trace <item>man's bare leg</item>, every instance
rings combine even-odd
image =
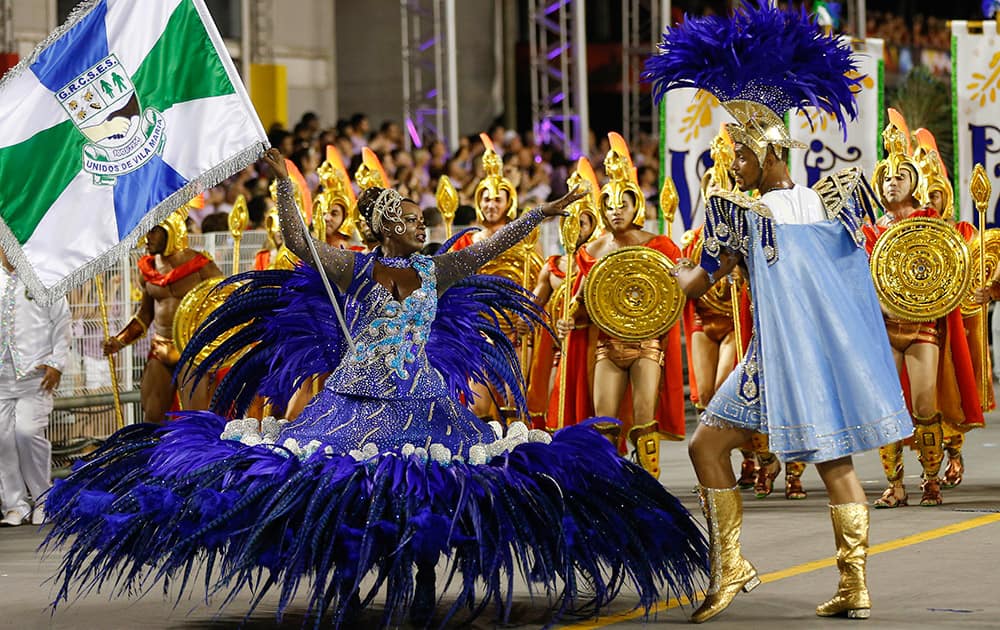
[[[647,358],[638,358],[629,369],[629,377],[632,389],[633,415],[633,426],[629,432],[629,438],[635,450],[637,462],[654,477],[659,478],[660,436],[655,416],[658,401],[662,375],[662,370],[658,362]]]
[[[144,421],[157,424],[164,424],[167,414],[173,403],[175,391],[172,381],[172,371],[168,368],[158,359],[150,357],[147,361],[143,374],[140,386],[141,403]]]

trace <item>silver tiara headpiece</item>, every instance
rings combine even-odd
[[[380,193],[375,202],[372,217],[372,229],[375,234],[381,234],[383,225],[389,222],[396,223],[391,228],[397,235],[405,233],[405,228],[402,218],[402,196],[396,191],[390,188],[386,188]]]

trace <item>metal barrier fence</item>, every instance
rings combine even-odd
[[[71,315],[71,335],[69,359],[65,368],[46,435],[53,445],[53,468],[64,468],[79,454],[87,451],[118,428],[114,409],[109,364],[102,352],[104,333],[95,281],[91,280],[67,294]],[[138,307],[141,293],[137,260],[145,251],[135,248],[102,274],[110,333],[114,334],[122,328]],[[139,387],[150,339],[144,338],[115,355],[115,364],[125,424],[140,423]],[[225,275],[233,273],[234,239],[227,233],[189,235],[189,247],[205,252],[213,258]],[[266,235],[262,230],[243,234],[239,257],[239,272],[252,269],[255,254],[265,245]]]

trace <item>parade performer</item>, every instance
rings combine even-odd
[[[635,341],[625,341],[601,332],[596,339],[593,385],[593,403],[596,415],[617,417],[628,416],[632,417],[632,427],[624,427],[638,462],[656,478],[659,474],[660,439],[681,440],[684,436],[684,402],[679,323],[662,337]],[[611,145],[603,163],[609,180],[600,191],[600,208],[606,232],[579,251],[577,257],[579,272],[575,293],[581,301],[582,288],[589,272],[600,259],[624,247],[644,246],[661,252],[673,261],[680,257],[680,249],[669,237],[654,234],[643,229],[645,218],[645,198],[638,186],[627,145],[621,136],[613,132],[608,135]],[[589,320],[588,305],[582,304],[574,316],[559,322],[559,334],[565,335]],[[631,408],[621,412],[629,387],[631,391]],[[573,387],[584,387],[587,383],[574,378]],[[576,397],[567,385],[567,398]]]
[[[936,506],[942,503],[939,474],[943,458],[943,424],[950,424],[953,428],[950,432],[963,432],[975,425],[983,425],[983,415],[960,307],[941,319],[920,322],[906,321],[891,313],[891,304],[882,309],[898,372],[907,389],[914,430],[913,446],[918,450],[922,469],[921,506]],[[919,198],[926,189],[921,169],[911,156],[909,129],[899,111],[889,108],[889,123],[883,133],[887,157],[876,165],[873,177],[877,195],[887,211],[875,225],[864,227],[869,252],[890,227],[913,218],[940,218],[938,211],[922,204]],[[908,505],[908,497],[904,484],[903,444],[899,442],[883,446],[879,453],[889,486],[874,504],[876,508],[893,508]]]
[[[272,206],[264,216],[264,225],[267,235],[267,244],[255,254],[254,270],[293,269],[301,260],[286,246],[282,235],[278,212],[276,206]],[[289,172],[297,205],[301,212],[304,220],[308,225],[311,221],[313,215],[305,213],[304,209],[312,209],[311,195],[305,180],[291,161],[287,159],[286,166]],[[273,180],[269,188],[271,202],[276,204],[278,195],[276,180]]]
[[[481,133],[480,138],[486,148],[482,158],[484,177],[476,186],[473,195],[479,230],[467,231],[456,239],[452,249],[458,251],[490,237],[517,218],[518,210],[516,186],[503,173],[503,163],[488,134]],[[514,281],[529,290],[543,265],[541,259],[532,243],[538,233],[532,233],[520,246],[512,248],[493,261],[480,273],[500,275]],[[472,386],[472,397],[467,402],[476,415],[484,419],[498,418],[506,422],[515,420],[513,410],[498,404],[498,400],[506,395],[496,392],[489,384],[476,384]],[[518,342],[522,345],[521,358],[523,371],[528,372],[531,364],[528,339]],[[507,330],[511,337],[517,339],[516,330]]]
[[[579,187],[583,180],[591,192],[570,208],[570,213],[579,216],[580,228],[575,250],[562,255],[554,255],[548,258],[539,274],[533,293],[536,305],[545,308],[553,327],[561,317],[565,287],[561,288],[565,280],[568,261],[572,259],[580,247],[588,243],[598,236],[600,222],[596,199],[599,188],[592,166],[586,157],[581,157],[567,180],[569,190]],[[549,430],[558,429],[558,413],[547,415],[553,392],[558,396],[553,380],[557,373],[560,351],[551,335],[540,329],[534,336],[527,401],[533,425],[544,424],[547,417]],[[572,364],[583,369],[574,372],[573,378],[587,378],[585,366],[589,361],[578,361]],[[528,334],[524,324],[519,324],[518,334]],[[586,356],[587,343],[584,339],[580,356]],[[593,416],[592,412],[581,417]]]
[[[969,246],[973,248],[980,233],[971,222],[957,220],[954,205],[954,192],[934,137],[928,129],[920,128],[913,133],[917,143],[913,159],[921,169],[922,189],[918,191],[921,203],[926,207],[935,209],[945,220],[953,224]],[[962,449],[964,444],[966,427],[945,420],[942,424],[943,448],[948,458],[941,481],[941,488],[946,489],[954,488],[961,483],[966,469]],[[970,315],[963,304],[962,311],[962,324],[965,332],[976,383],[983,383],[983,373],[993,375],[989,353],[982,353],[983,343],[982,309],[973,308]],[[955,389],[950,387],[938,394],[943,408],[957,409],[961,407],[961,400],[955,400]],[[991,377],[987,378],[989,385],[986,392],[985,410],[993,410],[996,406]],[[955,417],[957,413],[945,413],[945,417]]]
[[[313,232],[317,239],[331,246],[358,251],[362,249],[356,242],[355,228],[356,222],[354,215],[357,211],[357,202],[345,168],[337,150],[333,145],[327,145],[326,150],[326,159],[317,170],[323,189],[316,194],[313,209]]]
[[[711,192],[707,204],[704,247],[700,265],[681,263],[674,269],[687,296],[698,298],[742,261],[752,292],[754,334],[747,353],[709,403],[688,448],[698,479],[710,537],[711,582],[704,601],[691,620],[705,622],[725,609],[740,590],[750,591],[760,583],[756,570],[741,554],[742,503],[729,457],[755,430],[768,434],[772,451],[784,461],[814,462],[830,496],[840,582],[836,595],[815,610],[819,616],[869,617],[871,605],[866,583],[869,510],[850,455],[907,437],[912,429],[900,389],[863,245],[862,222],[872,219],[874,201],[859,169],[850,169],[820,181],[814,190],[793,184],[787,171],[787,150],[805,146],[793,140],[781,117],[790,109],[812,105],[846,125],[844,113],[856,117],[854,65],[850,45],[824,35],[804,10],[783,10],[763,2],[746,4],[730,17],[691,18],[664,33],[657,55],[648,60],[645,71],[657,100],[673,88],[694,87],[711,91],[738,123],[729,129],[735,145],[734,175],[740,191],[758,190],[759,198],[718,190]]]
[[[186,223],[186,213],[183,209],[172,214],[148,232],[146,239],[147,255],[139,259],[138,266],[142,279],[142,299],[138,310],[122,331],[104,341],[103,349],[105,354],[112,354],[146,336],[149,327],[153,326],[153,336],[140,386],[140,398],[145,421],[157,424],[164,423],[167,413],[175,403],[175,396],[179,394],[181,409],[206,409],[211,395],[208,380],[196,385],[189,383],[178,388],[173,381],[179,355],[173,337],[173,320],[178,306],[185,295],[203,280],[224,275],[209,257],[188,247]]]
[[[599,611],[628,583],[646,609],[670,594],[693,596],[693,578],[704,569],[706,546],[695,523],[679,503],[641,469],[620,459],[607,442],[587,426],[570,427],[552,437],[516,422],[507,432],[482,422],[457,401],[471,379],[509,386],[523,409],[515,349],[497,323],[503,315],[539,318],[528,292],[503,279],[472,274],[488,260],[513,246],[547,217],[559,215],[578,193],[531,210],[494,236],[464,250],[429,257],[418,254],[426,238],[419,207],[390,189],[370,188],[359,199],[360,210],[381,244],[372,254],[361,254],[311,241],[298,217],[279,154],[272,148],[266,158],[279,176],[279,207],[286,243],[306,261],[317,249],[321,267],[244,274],[229,281],[240,285],[185,347],[185,358],[195,356],[206,343],[235,330],[199,368],[202,373],[235,354],[240,356],[216,392],[215,408],[238,416],[259,390],[282,406],[303,374],[333,370],[324,388],[294,422],[227,418],[207,412],[184,414],[166,427],[134,426],[119,433],[52,490],[47,504],[53,525],[48,541],[67,547],[59,575],[61,600],[76,582],[84,589],[112,583],[121,594],[141,592],[159,577],[185,589],[190,571],[202,561],[209,593],[255,587],[255,604],[272,588],[280,589],[279,617],[304,579],[310,581],[308,615],[348,624],[357,608],[385,589],[384,626],[399,624],[406,613],[421,627],[429,622],[436,606],[434,567],[444,554],[460,587],[455,603],[442,615],[442,626],[464,607],[474,616],[493,603],[504,620],[510,612],[510,581],[516,571],[555,599],[556,614],[582,604]],[[358,596],[363,578],[376,577],[371,591]],[[335,287],[338,312],[329,298]]]

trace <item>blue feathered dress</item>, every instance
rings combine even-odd
[[[644,470],[619,457],[609,442],[583,424],[551,435],[516,424],[505,432],[478,419],[457,401],[471,396],[470,379],[513,391],[516,405],[524,408],[516,350],[499,326],[508,316],[538,318],[529,292],[492,276],[471,276],[437,296],[433,257],[411,257],[422,287],[399,302],[371,276],[378,253],[356,258],[352,284],[340,300],[356,345],[352,352],[339,330],[318,273],[311,268],[243,274],[225,281],[238,286],[189,343],[182,360],[189,360],[224,333],[230,334],[198,368],[203,374],[227,359],[238,358],[216,393],[213,412],[186,412],[166,426],[138,425],[124,428],[50,491],[46,504],[51,527],[46,545],[63,550],[57,603],[74,592],[107,588],[122,596],[144,591],[159,580],[186,592],[199,568],[208,593],[230,598],[246,586],[254,588],[253,606],[268,592],[280,593],[279,618],[303,585],[310,617],[341,625],[356,594],[365,605],[381,593],[385,603],[383,625],[401,622],[414,594],[414,568],[447,559],[450,582],[461,585],[456,599],[440,617],[444,624],[463,608],[475,615],[493,604],[501,620],[510,612],[513,578],[519,572],[534,592],[545,592],[557,614],[567,610],[600,611],[627,585],[638,593],[638,605],[647,609],[668,595],[691,597],[707,566],[705,538],[688,511]],[[280,409],[306,376],[329,372],[325,386],[295,421],[239,418],[255,396],[266,394]]]

